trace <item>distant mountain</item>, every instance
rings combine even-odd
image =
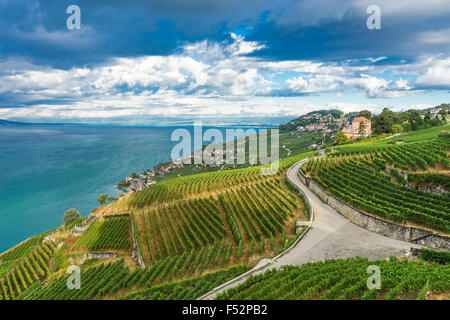
[[[17,122],[5,120],[0,119],[0,126],[18,126],[29,125],[29,123],[19,122]]]

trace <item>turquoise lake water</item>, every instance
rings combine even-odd
[[[98,206],[96,199],[99,194],[106,193],[116,196],[120,192],[114,186],[132,172],[139,172],[153,168],[157,163],[169,161],[172,147],[177,143],[169,141],[173,128],[104,127],[48,125],[29,125],[25,126],[0,127],[0,252],[5,250],[31,236],[54,228],[62,224],[61,219],[65,211],[72,207],[78,209],[83,216],[88,216],[92,208]]]

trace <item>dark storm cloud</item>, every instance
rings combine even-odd
[[[421,53],[447,51],[450,43],[423,43],[417,36],[423,31],[450,28],[450,20],[437,9],[427,16],[417,17],[414,10],[395,11],[387,4],[380,5],[382,14],[382,30],[370,30],[366,28],[366,6],[354,1],[288,1],[250,0],[246,1],[176,0],[131,1],[105,0],[64,0],[60,1],[2,0],[0,4],[0,58],[23,56],[37,63],[59,68],[103,63],[110,57],[131,57],[143,55],[167,55],[172,53],[183,43],[206,39],[217,41],[228,39],[230,31],[243,33],[247,39],[266,43],[266,49],[253,53],[274,60],[296,59],[327,60],[356,59],[364,57],[381,55],[399,58],[413,59]],[[81,7],[82,30],[66,30],[66,9],[72,3]]]

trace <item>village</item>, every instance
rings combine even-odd
[[[185,167],[185,163],[194,164],[196,169],[210,167],[214,168],[216,167],[223,166],[225,156],[230,157],[234,161],[236,160],[238,152],[245,152],[245,141],[238,142],[234,147],[233,155],[229,156],[225,154],[227,151],[219,147],[211,152],[211,156],[213,157],[212,162],[206,163],[203,159],[203,150],[198,150],[182,158],[179,158],[168,163],[159,164],[152,169],[146,170],[140,174],[133,173],[128,176],[122,181],[118,183],[117,188],[126,191],[130,193],[143,190],[157,183],[157,178],[161,179],[168,173],[176,169],[181,169]],[[236,164],[231,167],[236,169]],[[177,175],[179,178],[180,174]]]
[[[290,128],[294,129],[289,134],[297,136],[303,133],[312,133],[323,136],[335,137],[336,133],[341,132],[350,141],[358,140],[372,136],[372,121],[364,116],[347,114],[344,116],[343,112],[329,111],[323,110],[318,112],[313,112],[300,117],[292,122],[294,124],[301,124]],[[159,164],[152,169],[146,170],[140,174],[133,173],[127,177],[116,186],[120,189],[129,192],[140,191],[150,186],[155,184],[171,171],[184,168],[186,163],[195,165],[193,170],[209,168],[223,167],[224,163],[224,157],[228,158],[227,151],[220,147],[217,147],[211,152],[212,160],[206,163],[203,158],[203,150],[197,150],[182,158],[177,159],[167,163]],[[431,119],[435,118],[442,114],[443,110],[447,113],[449,109],[448,105],[443,105],[425,110],[420,114],[420,118],[424,119],[427,113]],[[232,156],[233,162],[237,158],[236,154],[245,150],[245,141],[236,142]],[[310,144],[308,149],[314,149],[319,150],[325,142]],[[406,123],[410,120],[404,120],[403,123]],[[401,112],[395,112],[396,116]]]

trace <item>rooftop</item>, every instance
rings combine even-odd
[[[371,122],[370,120],[365,117],[364,117],[360,116],[362,117],[357,117],[353,119],[353,122]]]

